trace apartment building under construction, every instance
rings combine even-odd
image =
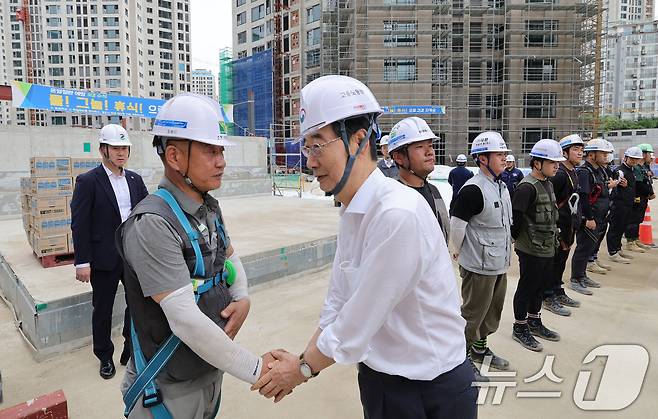
[[[322,74],[348,74],[365,82],[384,106],[415,105],[419,106],[438,105],[445,106],[445,114],[422,115],[443,140],[437,145],[440,162],[449,163],[458,153],[466,153],[473,138],[483,130],[501,131],[515,153],[522,159],[538,139],[558,138],[572,132],[583,132],[591,128],[595,104],[596,30],[598,11],[596,1],[585,0],[339,0],[324,3],[322,33]],[[380,119],[385,132],[405,115],[387,114]]]

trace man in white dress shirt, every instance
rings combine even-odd
[[[376,120],[382,111],[374,96],[364,84],[350,77],[333,75],[318,78],[302,89],[300,119],[304,144],[302,149],[323,190],[332,192],[341,203],[338,242],[328,291],[317,330],[303,353],[298,356],[282,351],[272,351],[277,361],[269,365],[274,368],[251,388],[278,402],[295,386],[306,381],[334,363],[358,364],[358,378],[364,417],[368,419],[473,418],[477,416],[477,390],[472,385],[474,374],[465,357],[464,321],[460,314],[460,297],[446,243],[433,213],[420,194],[394,180],[385,177],[376,166]]]
[[[125,128],[115,124],[108,124],[99,133],[99,151],[103,159],[103,164],[77,177],[71,204],[71,226],[74,246],[76,277],[78,281],[91,283],[93,312],[92,319],[93,350],[100,363],[99,375],[106,380],[115,375],[115,367],[112,359],[114,348],[111,338],[112,310],[119,281],[123,275],[123,265],[116,249],[114,239],[114,233],[119,224],[127,219],[132,208],[148,194],[142,179],[137,173],[123,169],[129,159],[131,142]],[[127,364],[131,351],[130,343],[129,316],[127,308],[124,314],[124,346],[120,359],[122,366]]]

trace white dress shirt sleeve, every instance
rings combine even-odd
[[[325,326],[317,341],[317,347],[324,355],[333,359],[338,363],[353,364],[365,360],[370,350],[370,343],[373,337],[380,329],[392,311],[408,293],[413,291],[421,276],[423,252],[429,249],[418,249],[419,237],[426,236],[417,216],[407,210],[391,208],[374,217],[369,228],[369,234],[363,244],[364,248],[361,263],[346,280],[350,282],[351,294],[338,313],[333,322]],[[424,244],[430,242],[423,239]]]
[[[320,314],[320,318],[318,327],[323,330],[330,324],[333,323],[348,297],[345,289],[341,286],[339,272],[340,254],[339,247],[337,247],[333,263],[329,287],[327,292],[322,310]]]

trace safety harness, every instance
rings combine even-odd
[[[137,377],[125,394],[123,398],[125,405],[124,417],[128,417],[130,413],[143,394],[142,403],[144,408],[150,409],[154,419],[174,419],[164,404],[161,392],[154,380],[174,354],[181,342],[179,338],[172,334],[164,342],[150,360],[147,362],[141,349],[134,325],[131,319],[131,338],[133,350],[133,358],[135,365]],[[191,277],[197,305],[202,294],[225,281],[227,286],[231,286],[235,279],[235,269],[230,261],[226,260],[224,269],[213,277],[208,279],[205,278],[205,268],[201,250],[199,243],[200,233],[193,228],[177,201],[170,192],[165,189],[161,188],[153,193],[163,199],[170,207],[189,238],[196,259],[193,273]],[[216,218],[215,223],[216,229],[225,247],[227,246],[226,235],[223,225]]]

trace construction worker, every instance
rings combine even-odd
[[[471,148],[471,154],[480,170],[477,175],[468,180],[453,199],[451,223],[452,240],[449,246],[452,258],[458,261],[460,275],[462,279],[462,315],[466,321],[465,334],[469,358],[474,362],[482,364],[486,357],[490,357],[490,366],[500,370],[509,369],[509,362],[493,353],[488,346],[487,337],[495,332],[498,328],[504,303],[507,281],[506,272],[510,265],[512,244],[511,237],[512,210],[510,197],[506,186],[500,179],[501,173],[505,170],[506,154],[510,151],[501,135],[496,132],[483,132],[474,139]],[[481,379],[478,372],[475,379]]]
[[[558,236],[557,231],[558,213],[557,204],[552,184],[548,179],[556,175],[560,161],[565,161],[560,145],[552,139],[542,139],[533,146],[530,153],[530,161],[531,173],[520,182],[512,199],[513,223],[511,231],[520,267],[520,276],[514,298],[514,315],[513,338],[525,348],[534,351],[542,351],[544,346],[533,337],[537,336],[550,341],[559,341],[560,337],[558,333],[549,329],[543,324],[540,313],[544,291],[553,279],[552,273],[553,263]]]
[[[377,165],[384,175],[393,179],[397,179],[399,174],[398,168],[395,162],[391,157],[389,153],[389,148],[388,143],[389,139],[389,135],[383,135],[380,140],[380,146],[383,157],[378,163]]]
[[[556,249],[552,270],[553,280],[545,290],[544,295],[543,308],[562,316],[570,316],[571,312],[567,307],[579,307],[581,303],[567,296],[563,288],[563,275],[568,257],[575,238],[575,233],[581,223],[578,201],[579,182],[576,167],[582,162],[584,143],[579,134],[572,134],[564,137],[559,142],[565,161],[559,163],[559,167],[556,175],[550,178],[558,206],[558,245]]]
[[[587,263],[587,272],[600,274],[604,274],[612,270],[612,266],[606,263],[598,257],[600,246],[608,229],[609,221],[610,194],[614,188],[616,188],[619,182],[616,172],[612,172],[611,165],[613,159],[614,147],[609,141],[604,140],[606,147],[607,157],[604,163],[600,164],[600,158],[598,163],[599,167],[599,182],[602,188],[603,196],[599,195],[598,199],[595,203],[601,216],[597,224],[596,234],[598,235],[598,241],[594,250]],[[604,207],[608,208],[607,212]]]
[[[397,182],[387,178],[376,168],[375,121],[382,111],[375,97],[363,83],[346,76],[330,75],[315,79],[301,90],[300,127],[304,143],[302,150],[308,157],[307,163],[319,179],[321,190],[330,191],[342,202],[337,247],[329,287],[317,329],[301,356],[273,350],[278,360],[253,389],[276,401],[295,386],[307,381],[334,363],[358,364],[358,381],[365,418],[396,419],[476,418],[477,389],[472,386],[473,372],[465,356],[464,322],[459,313],[459,292],[446,245],[432,211],[420,194]],[[390,145],[396,134],[392,131]]]
[[[125,415],[130,418],[214,418],[219,408],[223,371],[253,385],[274,358],[266,354],[260,358],[233,342],[248,313],[250,305],[244,268],[225,228],[219,204],[208,192],[220,188],[225,167],[224,147],[232,145],[219,131],[220,109],[217,103],[201,95],[185,93],[169,99],[159,110],[153,126],[153,144],[164,166],[164,175],[157,191],[143,200],[117,231],[117,244],[125,263],[127,297],[133,321],[132,338],[134,351],[121,387],[126,407]],[[230,261],[236,273],[234,282],[231,286],[224,274],[225,260]]]
[[[76,280],[85,283],[90,282],[92,290],[92,334],[94,355],[100,360],[99,375],[104,379],[111,379],[117,372],[113,360],[114,347],[111,337],[113,308],[119,281],[124,282],[123,264],[115,246],[114,233],[117,227],[126,220],[130,212],[148,193],[145,185],[140,175],[124,168],[130,156],[131,141],[127,132],[121,125],[108,124],[99,131],[99,152],[102,157],[102,164],[95,168],[78,176],[70,205],[72,238],[75,250],[74,254]],[[126,365],[131,355],[129,311],[127,307],[124,312],[123,336],[124,343],[120,358],[120,365]]]
[[[607,234],[607,246],[610,260],[614,262],[627,264],[634,258],[629,251],[622,250],[621,236],[626,232],[635,201],[636,193],[636,181],[632,168],[643,161],[643,155],[640,147],[630,147],[625,151],[623,161],[617,168],[620,180],[619,186],[613,190],[610,214],[610,223],[609,230]]]
[[[651,246],[647,246],[639,240],[639,225],[643,222],[648,201],[654,199],[655,195],[653,190],[650,166],[653,149],[651,145],[645,143],[638,146],[642,152],[643,161],[633,167],[633,171],[636,182],[636,192],[633,207],[629,219],[629,224],[625,234],[627,242],[626,249],[630,251],[641,253],[651,249]]]
[[[420,193],[429,204],[438,221],[447,244],[449,240],[450,222],[446,205],[437,187],[428,181],[427,177],[434,169],[435,154],[433,144],[438,138],[423,119],[416,117],[408,117],[396,123],[390,131],[389,150],[399,169],[399,181]]]
[[[506,184],[509,192],[512,197],[515,191],[518,184],[524,177],[523,172],[516,167],[516,161],[514,155],[509,154],[506,158],[506,168],[501,177],[502,181]]]
[[[450,171],[448,177],[448,182],[452,187],[452,194],[453,198],[456,197],[463,184],[474,176],[473,172],[469,170],[465,167],[467,160],[466,156],[463,154],[459,154],[456,159],[457,166]],[[451,208],[452,206],[452,200],[451,202]]]
[[[584,295],[592,295],[590,288],[599,288],[600,284],[587,276],[586,271],[591,256],[598,244],[600,236],[605,232],[605,221],[609,207],[609,193],[606,176],[603,167],[608,160],[609,148],[604,139],[596,138],[589,141],[585,147],[586,157],[584,164],[577,169],[579,185],[579,205],[582,216],[577,233],[577,244],[571,263],[571,276],[569,285],[571,289]],[[603,268],[599,273],[608,272]],[[590,272],[597,269],[591,267]]]

